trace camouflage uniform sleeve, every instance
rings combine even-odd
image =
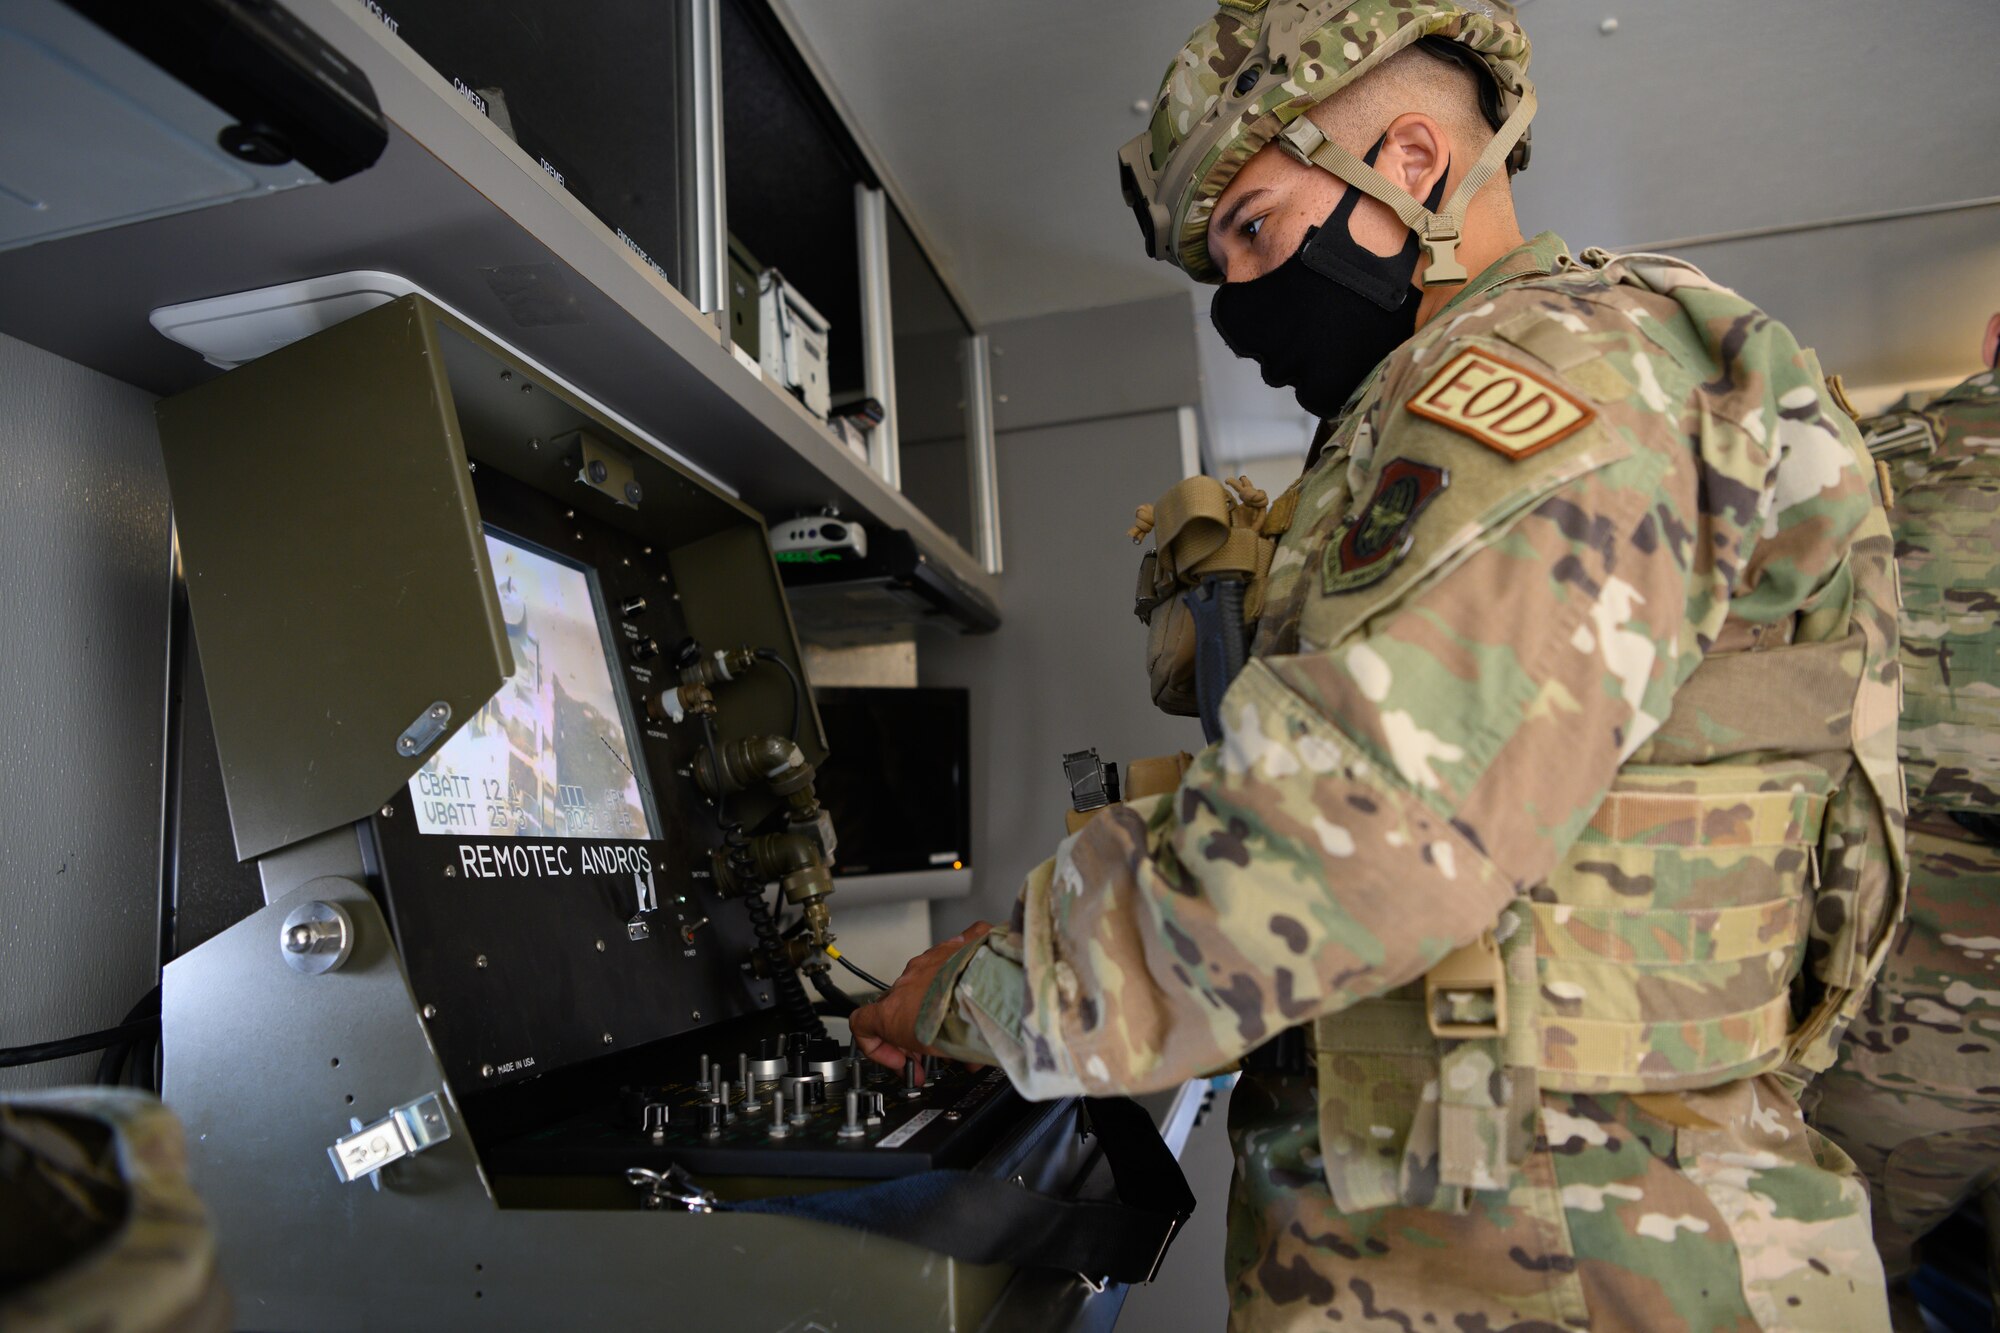
[[[1312,584],[1299,621],[1299,652],[1250,662],[1224,702],[1225,739],[1200,754],[1177,794],[1102,814],[1030,876],[1010,925],[955,959],[929,997],[920,1031],[949,1053],[999,1061],[1027,1096],[1153,1090],[1228,1063],[1285,1028],[1405,984],[1495,922],[1509,901],[1543,879],[1600,803],[1618,769],[1658,726],[1727,613],[1730,583],[1769,512],[1771,450],[1742,449],[1728,478],[1689,447],[1708,421],[1692,377],[1667,360],[1596,377],[1583,429],[1518,460],[1408,409],[1465,347],[1494,351],[1491,340],[1450,336],[1402,353],[1372,414],[1380,447],[1351,465],[1352,494],[1368,497],[1400,460],[1452,474],[1442,497],[1410,530],[1415,540],[1386,579],[1356,589],[1336,578],[1331,542],[1303,546]],[[1625,311],[1600,319],[1614,347],[1639,345]],[[1551,370],[1504,346],[1512,364]]]

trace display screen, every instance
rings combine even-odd
[[[488,528],[486,541],[515,670],[499,692],[439,748],[409,783],[419,829],[426,833],[501,837],[655,839],[658,831],[639,773],[624,705],[613,684],[612,649],[594,577],[586,568]]]
[[[814,691],[831,753],[817,773],[816,793],[832,817],[839,837],[836,877],[934,870],[961,870],[970,862],[969,715],[967,691],[949,688],[831,688]]]

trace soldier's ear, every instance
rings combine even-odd
[[[1426,114],[1411,111],[1398,117],[1388,126],[1376,165],[1378,171],[1418,200],[1427,198],[1441,175],[1450,167],[1450,147],[1448,135],[1438,122]]]
[[[1991,317],[1986,327],[1982,345],[1982,360],[1989,368],[2000,369],[2000,312]]]

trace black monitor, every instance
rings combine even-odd
[[[967,875],[970,865],[969,707],[967,691],[953,688],[828,688],[815,691],[828,739],[829,756],[819,772],[817,790],[840,835],[835,877],[852,878],[918,874]]]

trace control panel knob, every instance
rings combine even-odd
[[[788,1072],[785,1056],[786,1045],[784,1037],[765,1037],[758,1041],[750,1062],[750,1073],[760,1080],[774,1080]]]
[[[618,608],[621,616],[626,619],[634,619],[644,614],[648,608],[648,600],[643,596],[632,596],[621,601]]]
[[[631,654],[634,660],[642,662],[650,660],[658,656],[660,652],[660,647],[657,640],[649,637],[634,641],[631,646]]]
[[[837,1138],[844,1140],[858,1139],[865,1136],[867,1132],[863,1125],[859,1093],[850,1090],[845,1096],[845,1120],[837,1132]]]
[[[845,1082],[848,1074],[849,1063],[840,1044],[831,1040],[809,1042],[805,1051],[805,1072],[818,1075],[829,1085]]]

